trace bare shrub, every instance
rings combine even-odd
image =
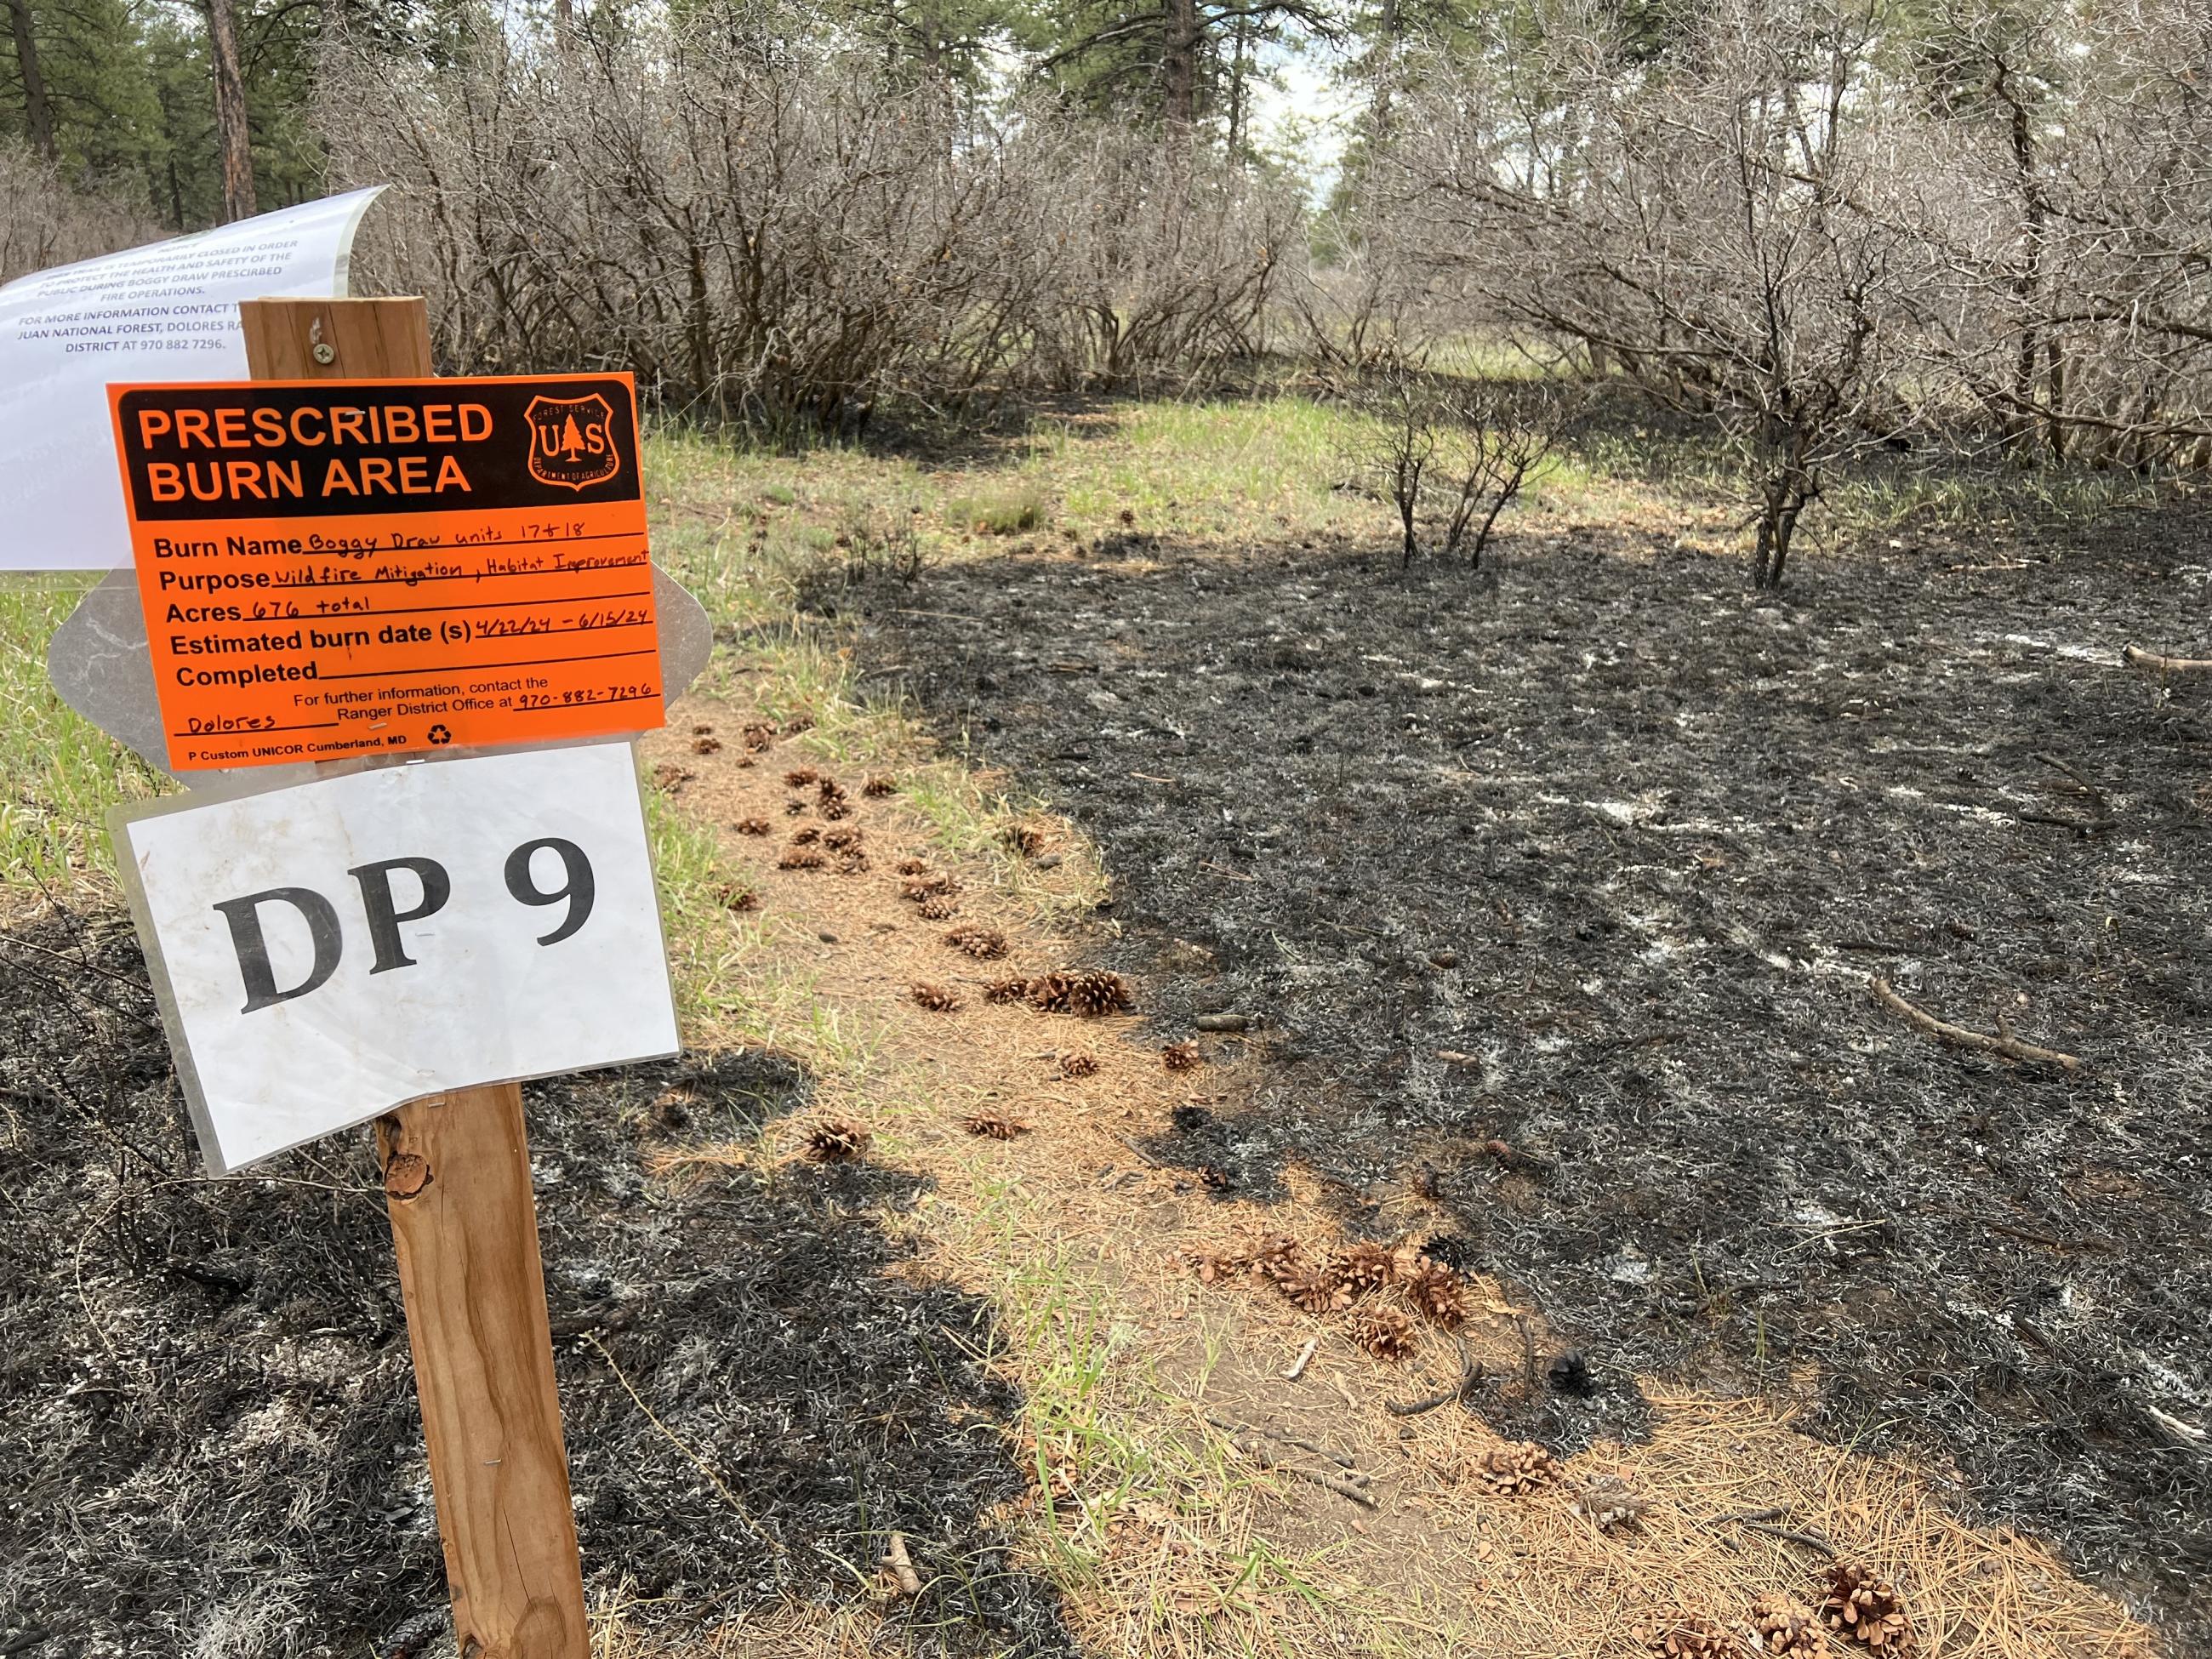
[[[1040,106],[997,107],[894,78],[836,35],[763,9],[689,25],[629,27],[615,42],[583,34],[568,52],[527,52],[501,35],[438,64],[337,50],[325,66],[328,137],[337,176],[395,183],[362,257],[371,279],[428,293],[441,360],[459,373],[625,366],[664,407],[712,421],[740,421],[778,436],[854,431],[884,399],[958,409],[1009,385],[1154,388],[1206,379],[1260,351],[1279,249],[1296,244],[1300,210],[1294,191],[1205,161],[1170,175],[1141,134]]]
[[[59,169],[17,142],[0,138],[0,283],[35,270],[88,258],[149,241],[164,234],[161,228],[148,217],[109,198],[70,188],[62,181]]]
[[[1480,58],[1430,84],[1391,180],[1406,256],[1469,289],[1497,319],[1579,344],[1598,366],[1618,366],[1660,396],[1717,418],[1736,444],[1753,493],[1753,585],[1779,586],[1801,516],[1820,494],[1826,468],[1881,438],[1898,413],[1889,392],[1914,341],[1915,281],[1929,262],[1924,244],[1908,233],[1876,88],[1870,14],[1817,0],[1716,0],[1649,62],[1596,10],[1568,0],[1556,7],[1562,29],[1527,52]]]
[[[1431,376],[1401,361],[1370,372],[1349,398],[1372,422],[1351,459],[1395,508],[1400,523],[1401,564],[1408,568],[1426,545],[1444,560],[1465,555],[1469,567],[1479,567],[1503,512],[1516,500],[1529,477],[1556,447],[1571,404],[1566,388],[1552,381],[1453,380]]]

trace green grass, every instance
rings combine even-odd
[[[153,793],[156,781],[150,769],[61,703],[46,678],[45,665],[47,641],[94,580],[91,577],[0,577],[0,909],[13,909],[44,893],[76,897],[112,889],[113,872],[105,823],[105,813],[114,803]]]

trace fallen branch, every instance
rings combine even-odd
[[[1876,999],[1918,1030],[1953,1045],[1979,1052],[1990,1053],[2020,1062],[2052,1065],[2069,1072],[2080,1069],[2080,1057],[2024,1042],[2014,1035],[2002,1014],[1999,1018],[1999,1035],[1992,1036],[1960,1027],[1932,1016],[1904,999],[1881,976],[1871,976],[1869,982]]]
[[[2178,658],[2151,652],[2131,644],[2124,648],[2123,656],[2127,664],[2147,672],[2161,674],[2185,674],[2212,673],[2212,659]]]

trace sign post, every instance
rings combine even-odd
[[[519,1084],[468,1088],[401,1107],[377,1121],[376,1133],[421,1407],[460,1659],[587,1659],[590,1647]],[[257,380],[424,378],[433,374],[425,304],[417,299],[255,301],[240,305],[251,377]]]

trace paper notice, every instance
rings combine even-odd
[[[131,565],[131,545],[115,464],[106,388],[108,383],[242,379],[248,372],[236,305],[245,298],[342,296],[354,230],[378,190],[368,189],[245,220],[212,230],[25,276],[0,289],[0,453],[9,468],[0,526],[0,570],[110,569]]]
[[[422,1097],[451,1089],[668,1055],[679,1046],[633,750],[619,742],[383,768],[219,802],[190,793],[116,810],[110,817],[122,872],[207,1163],[220,1174]]]

